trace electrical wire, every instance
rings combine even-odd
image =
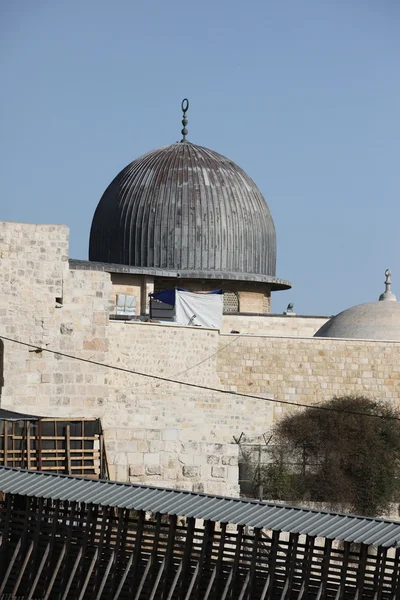
[[[222,394],[271,402],[277,404],[293,406],[299,408],[305,408],[350,415],[363,416],[385,420],[389,420],[400,421],[400,417],[389,416],[363,412],[359,411],[345,411],[330,407],[318,405],[300,404],[285,400],[277,400],[277,399],[237,392],[230,390],[225,390],[204,385],[181,381],[161,376],[135,371],[121,367],[79,357],[47,348],[43,348],[39,346],[0,335],[0,339],[34,349],[39,352],[45,352],[89,364],[101,367],[131,374],[149,378],[159,381],[165,382]]]

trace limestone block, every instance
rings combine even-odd
[[[159,465],[160,463],[160,453],[147,453],[141,456],[144,456],[143,461],[145,465]]]
[[[170,429],[165,429],[162,433],[162,439],[165,441],[174,441],[178,440],[178,430],[175,428],[168,428]]]
[[[200,468],[197,466],[183,466],[182,471],[183,476],[192,478],[193,477],[198,477],[200,474]]]
[[[211,471],[212,477],[217,478],[226,478],[226,474],[227,470],[226,467],[221,467],[213,466]]]
[[[127,454],[127,457],[129,465],[137,466],[138,465],[143,465],[144,461],[144,454],[139,452],[133,453],[132,452]]]

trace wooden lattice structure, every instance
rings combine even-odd
[[[0,598],[73,599],[198,600],[335,599],[399,600],[400,593],[400,524],[387,521],[344,516],[279,506],[160,489],[58,477],[0,469],[0,490],[21,489],[21,495],[8,490],[1,504],[0,521],[2,534]],[[229,523],[240,513],[252,520],[263,511],[275,513],[286,531]],[[339,531],[344,525],[364,540],[382,538],[382,544],[354,543],[316,535],[328,521]],[[180,505],[191,507],[190,514],[221,514],[221,519],[170,514]],[[313,534],[300,534],[297,527],[290,531],[289,523],[314,522]],[[132,496],[140,511],[116,504],[131,504]],[[156,513],[149,509],[155,506],[160,507]],[[66,495],[77,500],[64,500]],[[92,502],[82,501],[90,496]]]
[[[7,415],[3,419],[0,412],[0,467],[5,466],[30,469],[97,478],[107,478],[107,467],[101,423],[99,419],[79,419],[45,418],[20,415],[9,417],[13,414],[9,411],[2,411]]]

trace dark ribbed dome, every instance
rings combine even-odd
[[[179,271],[180,276],[199,277],[219,272],[219,277],[240,279],[241,275],[255,281],[269,281],[279,288],[291,287],[288,282],[275,279],[276,257],[276,238],[273,220],[268,207],[259,189],[246,173],[230,160],[215,152],[185,141],[154,150],[135,160],[119,173],[106,190],[97,207],[92,224],[90,237],[89,260],[173,271]]]

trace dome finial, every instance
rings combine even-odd
[[[188,131],[186,128],[188,121],[186,117],[186,114],[188,110],[189,106],[189,102],[187,98],[186,98],[182,100],[181,107],[183,114],[182,122],[183,128],[181,132],[183,136],[181,142],[185,142],[186,140],[186,135],[188,135]]]
[[[395,295],[391,290],[391,273],[390,269],[386,269],[385,274],[386,279],[385,280],[385,292],[380,295],[379,300],[382,301],[395,301],[397,300]]]

